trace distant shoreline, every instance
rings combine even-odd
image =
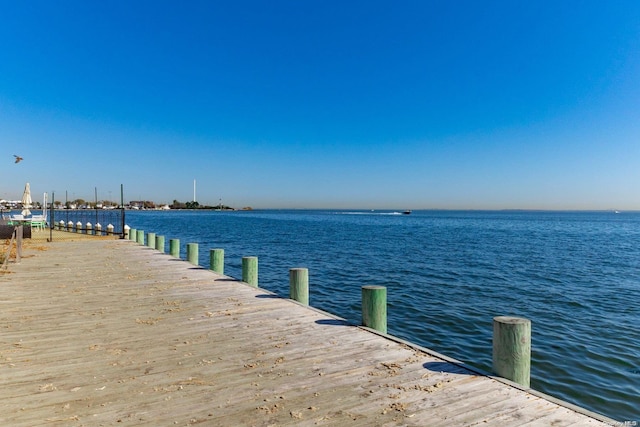
[[[525,213],[604,213],[619,214],[640,213],[640,209],[636,210],[618,210],[608,209],[598,210],[594,209],[590,210],[573,209],[437,209],[411,209],[412,213],[439,212],[475,212],[480,213],[484,212],[491,213],[516,213],[520,212]],[[404,212],[404,209],[395,209],[391,208],[387,209],[347,208],[252,208],[250,209],[233,209],[223,210],[220,212],[253,212],[276,211],[289,211],[302,212],[306,211],[313,212],[329,211],[346,212],[350,211],[367,213],[368,212],[374,213],[379,212]],[[200,211],[221,211],[217,209],[207,209],[199,208],[197,209],[169,209],[164,211],[191,211],[195,212]],[[150,211],[155,212],[160,209],[147,209],[143,210],[129,209],[125,209],[128,211],[142,211],[140,212]]]
[[[366,208],[334,208],[330,207],[314,208],[255,208],[251,207],[235,208],[225,206],[221,209],[217,207],[210,207],[191,208],[147,208],[143,209],[130,207],[125,207],[126,211],[154,212],[163,211],[192,211],[240,212],[263,211],[336,211],[345,212],[349,211],[366,212],[403,212],[407,209],[387,208],[378,208],[374,209]],[[457,209],[439,208],[426,208],[424,209],[411,209],[412,213],[423,212],[497,212],[515,213],[519,212],[528,213],[542,212],[569,213],[608,213],[617,214],[640,213],[640,209],[621,210],[615,209],[522,209],[516,208],[494,209],[487,209],[461,208]],[[102,208],[79,208],[73,209],[55,208],[56,211],[82,211],[105,210],[116,210],[121,208],[104,209]],[[15,211],[21,211],[23,208],[11,207],[0,208],[3,213],[8,214]],[[33,207],[29,210],[36,211],[41,211],[42,207]]]

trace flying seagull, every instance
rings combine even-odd
[[[15,159],[15,163],[18,163],[23,160],[23,158],[19,156],[15,155],[14,154]]]

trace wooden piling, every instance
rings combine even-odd
[[[176,258],[180,258],[180,240],[178,239],[170,239],[169,244],[170,251],[170,255]]]
[[[89,222],[87,222],[85,228],[86,226],[86,234],[91,235],[93,234],[92,230],[93,228],[92,224]]]
[[[144,230],[137,230],[137,243],[141,244],[139,245],[144,245],[145,241],[145,235]]]
[[[137,239],[137,229],[131,228],[130,227],[129,234],[129,240],[136,241]]]
[[[155,249],[163,253],[165,253],[165,236],[159,235],[156,237]]]
[[[258,287],[258,258],[252,256],[242,257],[242,281],[254,287]]]
[[[15,228],[16,244],[16,263],[21,263],[23,245],[24,229],[24,225],[21,224]]]
[[[302,304],[309,305],[309,283],[308,268],[291,268],[289,272],[290,282],[290,299],[297,301]]]
[[[493,371],[498,375],[526,387],[530,387],[531,340],[531,324],[530,320],[523,318],[504,316],[498,316],[493,319]]]
[[[387,333],[387,289],[383,286],[368,285],[362,287],[362,322],[364,326],[377,330],[384,333]]]
[[[147,246],[151,248],[155,248],[156,242],[156,233],[150,232],[148,233],[147,234]]]
[[[199,257],[198,244],[196,243],[187,243],[186,249],[186,253],[187,261],[195,265],[198,265],[198,255]]]
[[[210,269],[220,274],[224,274],[224,249],[217,248],[210,250]]]

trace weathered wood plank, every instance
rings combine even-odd
[[[218,426],[319,425],[377,426],[408,425],[607,425],[598,420],[441,359],[422,350],[349,325],[323,313],[129,241],[79,239],[75,241],[48,243],[45,250],[28,252],[20,265],[10,265],[10,273],[0,275],[0,367],[2,376],[0,421],[3,425],[29,426],[47,423],[54,425],[214,425]]]

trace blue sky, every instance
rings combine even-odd
[[[126,200],[191,201],[195,178],[199,203],[261,208],[488,209],[640,209],[640,3],[636,1],[323,1],[37,1],[21,2],[0,0],[0,199],[19,199],[27,181],[35,194],[54,191],[57,198],[84,198],[117,199],[123,183]],[[13,153],[26,159],[14,165]]]

